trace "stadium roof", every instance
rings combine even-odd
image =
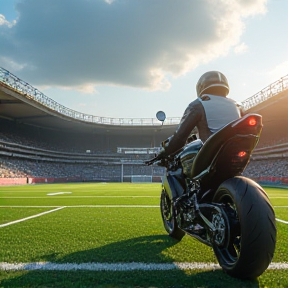
[[[100,117],[86,114],[69,109],[49,98],[38,90],[27,83],[21,80],[6,70],[0,67],[0,117],[34,126],[57,130],[65,129],[67,131],[102,134],[104,133],[123,134],[146,134],[157,133],[161,130],[166,135],[170,135],[174,133],[179,122],[180,118],[174,118],[166,119],[164,125],[156,119],[133,119]]]
[[[263,124],[264,125],[261,138],[265,138],[266,142],[269,139],[274,140],[272,139],[288,138],[287,128],[288,124],[288,90],[285,90],[280,93],[274,97],[267,100],[248,110],[247,113],[251,112],[259,114],[262,116]]]
[[[169,135],[173,134],[181,118],[167,118],[163,125],[156,119],[147,118],[145,119],[134,119],[100,117],[86,114],[72,110],[58,103],[45,95],[37,89],[20,79],[3,68],[0,68],[0,117],[24,123],[30,125],[46,128],[59,130],[63,129],[76,132],[79,131],[96,133],[131,134],[145,134],[158,133],[160,129],[164,135]],[[262,114],[264,125],[266,131],[283,124],[283,122],[288,123],[287,111],[288,97],[288,75],[266,87],[256,94],[242,102],[243,106],[247,113],[252,112]]]
[[[246,113],[252,112],[260,114],[262,117],[263,125],[264,125],[261,137],[262,141],[268,142],[272,143],[274,139],[288,138],[287,130],[288,120],[288,115],[287,111],[288,103],[288,74],[273,83],[269,85],[254,95],[243,102],[244,108],[246,104]]]

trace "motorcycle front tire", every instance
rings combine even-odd
[[[185,233],[185,232],[178,227],[177,222],[175,215],[175,211],[174,210],[172,201],[169,196],[165,189],[164,187],[161,193],[160,204],[161,215],[163,222],[164,227],[169,236],[179,241],[184,237]]]
[[[254,279],[261,275],[267,268],[271,262],[274,254],[276,241],[276,235],[275,214],[268,197],[262,187],[252,180],[241,176],[225,180],[218,188],[213,199],[213,203],[222,203],[227,216],[226,221],[228,221],[229,231],[226,231],[225,240],[221,245],[214,245],[213,249],[221,267],[230,275],[238,278],[247,279]]]

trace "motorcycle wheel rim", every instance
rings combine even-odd
[[[226,230],[226,238],[223,245],[216,245],[215,248],[220,256],[220,258],[226,266],[232,267],[236,264],[240,256],[241,250],[241,234],[240,223],[238,217],[237,209],[235,204],[233,200],[229,194],[225,194],[218,200],[225,205],[224,211],[228,217],[225,217],[227,222],[229,220],[227,227],[229,227],[229,231]]]
[[[162,216],[166,230],[170,233],[173,229],[174,224],[173,221],[173,214],[171,201],[165,191],[163,191],[161,205]]]

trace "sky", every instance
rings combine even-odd
[[[37,88],[50,98],[71,109],[96,116],[116,118],[154,118],[158,110],[164,111],[167,117],[181,117],[187,105],[197,98],[195,86],[201,75],[208,71],[215,70],[222,72],[228,79],[230,90],[229,97],[241,102],[288,74],[288,0],[100,0],[0,0],[0,66]]]

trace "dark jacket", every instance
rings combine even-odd
[[[199,98],[198,98],[189,104],[185,111],[183,116],[177,129],[170,141],[168,145],[165,149],[165,153],[168,154],[175,152],[184,146],[189,136],[194,128],[197,127],[199,136],[200,139],[204,142],[214,133],[227,124],[232,121],[236,119],[241,117],[241,111],[234,100],[221,96],[206,94]]]

